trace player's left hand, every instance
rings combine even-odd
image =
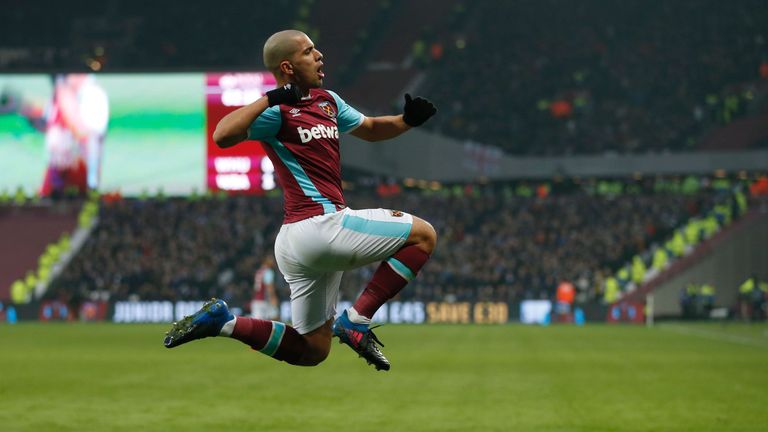
[[[295,105],[302,97],[301,89],[294,83],[289,83],[265,93],[268,99],[268,104],[270,107],[283,104],[288,105]]]
[[[437,112],[437,108],[428,100],[421,97],[411,98],[410,94],[405,94],[405,102],[403,116],[404,122],[410,126],[417,127],[421,125],[425,122]]]

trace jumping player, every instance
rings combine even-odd
[[[403,114],[394,116],[365,117],[333,92],[323,89],[323,56],[306,34],[293,29],[273,34],[264,44],[264,64],[276,77],[278,87],[256,101],[229,114],[219,122],[212,137],[220,147],[230,147],[248,139],[261,141],[274,166],[284,193],[285,218],[275,242],[276,263],[291,288],[292,327],[280,322],[233,316],[223,301],[212,299],[200,311],[174,324],[164,340],[165,347],[171,348],[193,340],[211,336],[230,336],[267,355],[294,365],[314,366],[323,361],[329,353],[332,337],[337,337],[379,370],[389,370],[390,364],[376,344],[383,346],[369,327],[375,312],[412,280],[428,259],[436,244],[436,232],[428,222],[406,213],[385,209],[352,210],[346,206],[342,192],[340,173],[339,135],[346,132],[370,142],[393,138],[423,123],[436,113],[436,108],[428,100],[406,94]],[[380,265],[359,298],[335,320],[340,282],[344,271],[380,261]]]

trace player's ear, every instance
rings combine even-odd
[[[293,66],[291,62],[287,60],[285,60],[280,63],[279,67],[281,72],[286,75],[293,75],[294,71]]]

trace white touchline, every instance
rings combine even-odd
[[[658,327],[658,328],[675,332],[681,334],[697,336],[713,340],[728,342],[757,347],[768,348],[768,339],[763,341],[749,337],[731,335],[699,329],[695,329],[690,327],[672,324],[665,324]]]

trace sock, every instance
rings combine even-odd
[[[221,330],[220,331],[219,336],[225,336],[230,337],[232,334],[237,318],[238,317],[236,317],[231,320],[225,323]]]
[[[307,343],[303,336],[293,328],[281,322],[244,317],[237,317],[231,337],[248,345],[253,349],[279,360],[292,364],[298,364],[307,348]]]
[[[407,283],[412,280],[429,258],[428,254],[415,245],[410,245],[402,248],[389,258],[382,262],[363,292],[348,312],[351,321],[356,322],[352,315],[359,315],[370,320],[381,306],[404,288]]]
[[[347,315],[349,319],[352,323],[363,324],[369,325],[372,319],[362,315],[352,306],[347,311]]]

